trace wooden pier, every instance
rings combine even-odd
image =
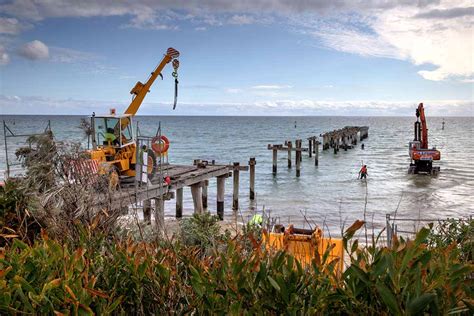
[[[155,222],[160,231],[164,226],[164,201],[174,199],[176,199],[176,211],[175,215],[177,219],[183,216],[183,202],[184,188],[189,187],[192,195],[195,213],[202,213],[208,209],[208,190],[209,180],[215,177],[217,184],[217,195],[216,212],[221,221],[224,217],[225,180],[229,177],[233,177],[233,188],[232,209],[236,212],[239,208],[239,200],[240,172],[250,170],[250,199],[255,200],[255,168],[256,162],[255,158],[250,158],[249,165],[242,165],[238,162],[233,163],[233,165],[223,165],[217,164],[203,160],[195,160],[193,165],[185,165],[167,164],[161,166],[161,178],[158,173],[151,182],[147,184],[142,183],[140,186],[130,184],[129,186],[123,185],[120,190],[114,195],[113,208],[122,208],[132,204],[136,204],[142,201],[145,221],[151,223],[151,218],[152,206],[154,205]],[[167,177],[171,178],[170,184],[160,183],[159,179],[163,179]]]
[[[326,150],[330,148],[334,148],[334,154],[337,154],[341,147],[346,151],[356,145],[357,145],[358,139],[361,141],[368,137],[369,126],[348,126],[341,129],[321,134],[322,142],[320,142],[318,136],[307,137],[308,145],[307,149],[302,147],[302,140],[300,139],[295,140],[294,143],[290,140],[285,141],[284,145],[282,144],[268,144],[267,149],[272,151],[272,172],[274,176],[277,174],[278,168],[278,151],[282,151],[287,152],[288,158],[288,168],[292,169],[292,152],[295,152],[296,177],[300,177],[301,171],[302,152],[308,152],[308,157],[311,158],[314,154],[314,165],[319,166],[319,145],[322,144],[322,150]]]
[[[368,131],[369,127],[367,126],[357,127],[359,126],[348,126],[341,129],[325,133],[321,135],[322,139],[323,150],[327,150],[330,148],[334,148],[334,154],[337,154],[341,148],[346,151],[356,145],[359,137],[359,141],[361,141],[368,137]]]
[[[282,144],[268,144],[267,149],[272,150],[273,160],[272,167],[272,171],[273,175],[277,174],[278,167],[277,163],[278,159],[278,151],[282,151],[287,152],[288,157],[287,161],[289,170],[292,168],[292,152],[295,152],[296,177],[300,177],[301,172],[302,152],[307,152],[310,159],[314,153],[315,157],[315,166],[317,166],[319,162],[318,163],[319,152],[318,154],[319,146],[319,141],[317,136],[313,136],[308,138],[307,138],[309,147],[306,148],[302,147],[302,140],[300,139],[295,140],[294,145],[292,141],[290,140],[285,141],[284,145]]]

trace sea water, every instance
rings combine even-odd
[[[410,161],[408,154],[408,142],[413,139],[413,129],[414,117],[235,117],[137,116],[141,133],[145,135],[155,135],[160,123],[163,134],[170,138],[169,162],[179,164],[192,164],[194,159],[216,160],[216,163],[229,164],[236,162],[246,166],[250,157],[256,157],[256,206],[258,210],[264,209],[285,223],[291,222],[301,226],[316,223],[336,232],[343,226],[348,226],[353,220],[366,218],[378,230],[384,227],[386,214],[397,212],[397,217],[421,218],[471,217],[474,213],[474,117],[428,117],[429,144],[441,151],[441,161],[434,163],[442,168],[440,174],[435,177],[423,175],[408,175],[407,171]],[[369,126],[369,137],[363,141],[365,149],[361,149],[361,141],[352,149],[345,151],[341,149],[336,156],[331,149],[323,151],[319,145],[319,166],[314,166],[314,160],[304,151],[300,177],[296,178],[294,155],[292,169],[287,169],[287,152],[278,152],[278,172],[276,176],[272,176],[272,151],[267,149],[267,144],[283,144],[285,140],[303,139],[303,147],[309,147],[306,138],[345,126]],[[49,119],[56,139],[87,144],[87,140],[79,128],[81,116],[2,116],[14,133],[21,134],[36,132],[44,129]],[[246,219],[249,213],[249,173],[242,170],[240,178],[240,210],[236,215]],[[232,217],[232,177],[226,180],[225,217]],[[209,185],[209,209],[215,213],[216,197],[216,181],[212,178]],[[191,215],[193,207],[190,189],[184,189],[184,214]],[[15,160],[14,150],[24,143],[24,139],[9,139],[9,161]],[[0,169],[5,169],[5,152],[2,129],[0,151]],[[358,180],[358,173],[363,163],[369,168],[367,181]],[[174,216],[174,200],[166,202],[165,216]],[[443,119],[446,126],[442,130]]]

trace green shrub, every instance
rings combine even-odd
[[[462,220],[454,219],[448,219],[445,221],[440,221],[431,231],[427,239],[428,244],[433,248],[446,247],[452,244],[457,244],[456,250],[461,261],[468,262],[473,262],[474,258],[474,219],[468,219]]]
[[[334,272],[334,262],[329,262],[326,256],[316,257],[309,269],[303,269],[293,257],[283,252],[270,253],[258,244],[252,251],[246,251],[241,238],[220,240],[226,247],[210,247],[203,253],[200,242],[193,246],[183,245],[179,240],[149,243],[115,239],[93,232],[88,228],[81,228],[81,237],[77,242],[62,244],[44,235],[30,246],[17,239],[4,249],[0,249],[0,314],[32,313],[37,314],[111,314],[137,315],[160,314],[275,314],[307,315],[322,314],[363,314],[374,315],[423,314],[472,313],[472,282],[473,264],[460,262],[454,245],[432,248],[426,244],[430,229],[422,229],[414,240],[394,240],[392,248],[371,246],[361,247],[352,237],[364,222],[358,222],[346,230],[345,239],[346,249],[350,255],[350,265],[341,276]],[[214,220],[203,216],[191,221],[192,225],[205,222],[214,230]],[[202,239],[212,245],[207,237]]]
[[[187,246],[198,246],[202,249],[207,249],[218,246],[217,243],[225,239],[225,236],[220,232],[219,217],[206,212],[202,214],[194,213],[192,217],[182,219],[180,225],[180,235],[183,243]]]

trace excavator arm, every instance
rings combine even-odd
[[[126,110],[125,114],[135,115],[142,103],[145,97],[150,90],[150,88],[156,79],[167,64],[173,60],[173,66],[176,74],[179,63],[177,59],[179,56],[179,52],[172,48],[168,48],[167,52],[160,63],[156,68],[151,74],[146,83],[138,82],[136,84],[130,92],[133,96],[134,94],[132,101]]]
[[[421,148],[428,148],[428,131],[426,119],[425,117],[423,103],[420,103],[417,109],[416,115],[419,117],[421,124]]]

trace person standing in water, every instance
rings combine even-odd
[[[363,165],[359,172],[359,179],[366,179],[368,174],[367,170],[367,166],[365,165]]]

